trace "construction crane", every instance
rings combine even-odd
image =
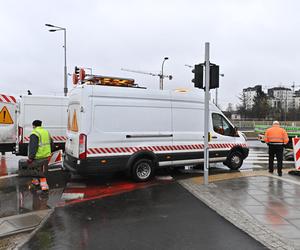
[[[148,72],[137,70],[133,70],[129,69],[121,68],[122,71],[126,71],[135,73],[144,74],[150,75],[153,76],[158,76],[160,81],[161,82],[163,78],[169,78],[169,80],[172,80],[173,79],[172,75],[166,75],[158,74],[150,72]]]

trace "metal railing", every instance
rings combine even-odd
[[[266,125],[271,126],[273,122],[274,121],[269,121],[263,120],[265,121],[257,120],[235,120],[231,122],[241,130],[254,130],[255,126],[260,125]],[[300,127],[300,121],[279,121],[280,123],[280,125],[287,126]]]

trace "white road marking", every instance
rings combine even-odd
[[[79,199],[83,199],[84,197],[84,193],[63,193],[61,197],[62,200],[70,200]]]

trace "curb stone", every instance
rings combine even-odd
[[[17,245],[14,249],[20,249],[34,236],[37,232],[47,221],[53,213],[55,209],[53,208],[54,209],[50,209],[50,211],[48,213],[41,221],[36,227],[29,235],[26,240],[25,240]]]

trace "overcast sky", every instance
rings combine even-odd
[[[164,56],[169,58],[164,67],[164,73],[173,75],[173,80],[164,80],[165,89],[174,89],[178,87],[193,88],[191,69],[184,64],[193,65],[204,61],[204,44],[209,41],[211,52],[211,61],[220,65],[220,70],[225,76],[220,79],[219,102],[225,109],[229,102],[236,104],[243,88],[260,84],[266,87],[284,86],[291,87],[292,83],[300,84],[300,14],[300,2],[296,0],[185,0],[98,0],[83,1],[43,0],[0,0],[0,93],[13,94],[26,94],[29,88],[33,94],[63,94],[63,69],[64,65],[63,32],[51,33],[47,31],[46,22],[67,28],[67,64],[69,73],[73,73],[75,65],[93,68],[94,73],[99,74],[134,78],[140,85],[158,89],[159,81],[158,77],[121,71],[122,68],[159,73]],[[71,77],[67,87],[72,88]]]

